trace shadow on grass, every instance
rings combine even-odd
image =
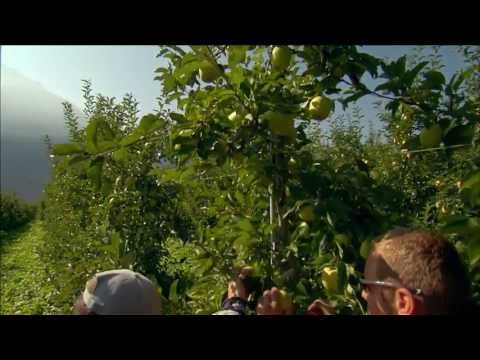
[[[18,229],[11,230],[7,232],[3,231],[0,232],[0,255],[4,253],[4,248],[19,238],[23,235],[29,232],[34,222],[34,220],[32,220],[32,221],[17,228]]]

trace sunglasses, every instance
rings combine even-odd
[[[415,288],[411,288],[401,285],[388,282],[372,280],[367,280],[362,278],[360,281],[361,284],[368,289],[368,286],[381,286],[393,288],[404,288],[408,289],[411,293],[418,296],[423,294],[421,293],[423,293],[421,289]]]

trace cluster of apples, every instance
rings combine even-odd
[[[269,127],[272,133],[278,136],[283,136],[289,138],[294,138],[296,134],[293,115],[277,111],[269,111],[263,114],[263,119],[267,121]],[[333,101],[326,96],[318,95],[310,99],[307,104],[307,112],[311,119],[322,121],[327,118],[333,109]],[[273,71],[281,72],[285,71],[291,63],[292,55],[291,50],[286,46],[277,46],[273,48],[271,56],[271,63]],[[200,65],[199,72],[200,78],[203,82],[210,83],[216,81],[222,74],[222,70],[218,64],[213,61],[207,60],[203,60]],[[230,121],[237,121],[245,115],[235,111],[228,116]]]

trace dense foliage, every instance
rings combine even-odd
[[[407,62],[406,56],[392,61],[378,59],[351,46],[303,46],[281,47],[253,46],[163,46],[159,53],[169,64],[156,70],[162,89],[160,111],[139,118],[135,100],[129,95],[119,102],[99,95],[92,96],[89,82],[84,87],[87,126],[83,129],[67,106],[65,113],[71,143],[53,146],[54,179],[48,187],[44,213],[47,238],[44,254],[61,294],[70,301],[79,293],[86,278],[96,271],[122,266],[139,270],[158,282],[166,299],[167,313],[210,313],[218,309],[229,278],[243,265],[252,265],[265,287],[275,285],[287,289],[302,312],[314,298],[323,297],[336,304],[339,313],[362,313],[358,281],[372,239],[395,225],[422,226],[441,230],[455,242],[472,274],[478,277],[479,243],[479,198],[480,190],[478,145],[479,97],[472,89],[479,70],[474,62],[448,80],[430,61]],[[336,107],[347,109],[357,100],[366,95],[382,98],[380,113],[385,129],[362,138],[361,114],[356,109],[350,119],[333,115]],[[368,76],[382,83],[370,90],[361,80]],[[328,121],[331,130],[323,132],[317,124]],[[327,280],[325,273],[336,272],[335,281]],[[474,278],[477,294],[479,280]]]
[[[35,216],[36,210],[35,206],[27,203],[16,196],[14,194],[0,193],[0,232],[4,233],[10,231],[19,227],[27,223],[32,220]]]

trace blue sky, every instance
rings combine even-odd
[[[2,46],[2,65],[15,69],[30,78],[41,83],[47,90],[62,97],[80,107],[82,103],[81,92],[81,79],[89,79],[93,81],[94,92],[109,96],[120,98],[126,93],[132,93],[140,103],[142,113],[149,112],[156,108],[156,99],[160,94],[160,83],[154,80],[154,70],[162,64],[162,60],[156,57],[158,50],[158,46]],[[365,46],[360,50],[382,57],[397,58],[412,51],[415,46]],[[444,46],[441,51],[444,56],[445,70],[448,76],[462,66],[462,59],[453,46]],[[372,97],[367,97],[358,103],[368,118],[376,115],[371,106]]]

